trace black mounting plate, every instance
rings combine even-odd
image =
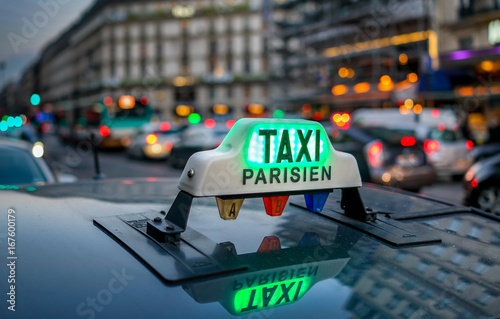
[[[440,243],[441,239],[423,226],[424,225],[405,223],[374,213],[370,214],[374,217],[364,220],[351,217],[342,212],[338,212],[332,209],[330,205],[325,205],[323,211],[317,214],[327,218],[360,231],[383,242],[392,246],[399,247],[422,245]],[[303,196],[294,196],[289,199],[290,204],[307,210],[306,204]]]
[[[173,282],[191,279],[200,277],[237,271],[247,269],[248,265],[237,261],[234,246],[230,247],[224,243],[218,244],[200,233],[188,227],[184,232],[180,241],[174,242],[161,243],[147,234],[147,223],[158,215],[154,213],[142,213],[99,218],[94,219],[94,224],[110,235],[114,239],[129,250],[150,267],[162,278],[166,281]]]

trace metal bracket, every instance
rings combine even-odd
[[[364,205],[359,192],[358,188],[342,188],[341,208],[344,210],[344,214],[349,217],[357,220],[367,222],[376,220],[376,213],[372,212],[367,212]]]
[[[178,242],[180,239],[180,234],[186,230],[188,219],[193,198],[193,196],[183,191],[180,191],[177,196],[164,219],[159,219],[149,220],[147,223],[147,234],[154,238],[156,240],[162,243],[173,242]]]

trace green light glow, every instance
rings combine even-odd
[[[36,191],[36,188],[34,187],[28,187],[27,186],[26,191],[31,191],[29,192]]]
[[[0,190],[18,190],[19,188],[18,186],[14,185],[0,185]]]
[[[284,117],[285,116],[285,112],[282,110],[278,109],[276,110],[275,110],[273,114],[274,116],[274,118],[276,118],[280,119]]]
[[[234,303],[235,311],[238,315],[275,307],[288,304],[295,302],[303,296],[311,286],[311,277],[305,277],[305,278],[281,281],[249,288],[243,289],[237,292],[234,298]]]
[[[247,164],[249,168],[264,168],[278,164],[282,167],[304,167],[319,166],[325,164],[329,158],[329,142],[322,126],[316,123],[311,123],[303,124],[299,127],[295,124],[282,123],[278,124],[272,123],[262,123],[251,128],[246,143],[244,154]]]
[[[195,113],[191,113],[188,117],[188,121],[192,124],[198,124],[201,120],[201,116],[199,114]]]
[[[31,104],[34,106],[40,105],[39,104],[41,100],[40,96],[37,94],[32,94],[31,98],[30,99]]]

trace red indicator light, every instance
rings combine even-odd
[[[50,125],[47,123],[45,122],[41,124],[41,128],[42,132],[47,133],[48,133],[50,129]]]
[[[146,143],[150,145],[154,144],[158,141],[158,137],[154,134],[148,134],[145,139]]]
[[[263,199],[266,212],[269,216],[280,216],[283,212],[285,206],[289,197],[290,196],[277,196],[273,197],[264,197]]]
[[[231,129],[234,125],[236,121],[234,120],[230,120],[226,121],[226,127],[229,129]]]
[[[467,149],[470,150],[474,147],[474,145],[473,141],[469,140],[467,140],[465,144]]]
[[[478,185],[478,181],[477,179],[473,179],[471,182],[471,186],[474,188],[476,188]]]
[[[143,105],[148,105],[150,102],[150,98],[147,96],[142,96],[140,99],[140,103]]]
[[[110,106],[112,105],[113,101],[111,97],[108,96],[103,99],[103,103],[104,105],[109,107]]]
[[[321,112],[314,112],[312,118],[313,120],[318,121],[322,120],[323,118],[323,116]]]
[[[441,123],[438,124],[438,130],[440,131],[444,131],[446,127],[446,126],[445,124],[441,122]]]
[[[146,177],[146,181],[150,182],[154,182],[157,181],[157,178],[152,177],[148,177],[147,179]]]
[[[416,141],[414,137],[403,137],[401,140],[401,145],[404,146],[411,146],[415,145]]]
[[[375,167],[381,167],[383,163],[382,153],[383,151],[383,145],[379,142],[375,142],[369,147],[368,152],[368,157],[370,166]]]
[[[437,109],[433,109],[431,112],[431,116],[434,118],[438,118],[440,115],[440,111]]]
[[[169,151],[172,150],[173,146],[173,143],[169,141],[168,141],[164,143],[164,146],[165,150]]]
[[[216,121],[212,119],[206,119],[204,123],[205,127],[210,128],[214,128],[216,124]]]
[[[171,124],[168,122],[161,122],[159,126],[160,130],[163,131],[169,131],[171,128]]]
[[[440,143],[438,141],[434,140],[426,140],[424,143],[424,148],[425,152],[429,153],[429,154],[435,151],[438,151],[440,147]]]
[[[106,126],[101,126],[99,130],[100,135],[104,137],[109,136],[110,134],[110,128]]]
[[[281,246],[279,238],[275,236],[266,236],[263,240],[258,250],[258,252],[263,253],[280,250]]]

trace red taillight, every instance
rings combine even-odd
[[[169,141],[168,141],[164,143],[164,148],[168,151],[172,150],[173,146],[173,143]]]
[[[466,148],[469,150],[471,150],[474,146],[474,145],[473,141],[469,140],[467,140],[465,144]]]
[[[478,185],[478,181],[477,179],[473,179],[471,182],[471,186],[474,188],[476,188]]]
[[[379,142],[375,142],[369,147],[368,152],[368,158],[370,166],[375,167],[381,167],[383,163],[382,153],[383,151],[383,145]]]
[[[234,125],[236,121],[234,120],[228,120],[226,123],[226,127],[229,129],[231,129]]]
[[[403,137],[401,140],[401,145],[404,146],[411,146],[415,145],[416,141],[414,137]]]
[[[171,128],[171,124],[168,122],[161,122],[159,126],[160,130],[163,131],[169,131]]]
[[[106,126],[101,126],[99,130],[100,135],[104,137],[109,136],[110,134],[110,128]]]
[[[148,134],[145,139],[146,143],[150,145],[154,144],[158,141],[158,137],[154,134]]]
[[[425,152],[430,154],[431,153],[435,151],[438,151],[440,147],[440,145],[439,141],[433,140],[426,140],[424,143],[424,148]]]
[[[213,119],[206,119],[204,123],[205,127],[210,128],[214,128],[216,125],[216,121]]]

